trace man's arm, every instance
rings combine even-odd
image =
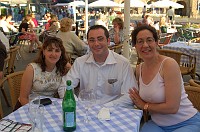
[[[123,76],[122,74],[123,78],[123,83],[121,88],[121,92],[122,96],[121,97],[106,104],[108,106],[117,106],[126,107],[133,108],[133,104],[130,98],[128,93],[129,89],[135,87],[137,90],[138,88],[137,84],[133,70],[130,65],[129,63],[124,69]]]

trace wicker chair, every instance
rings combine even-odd
[[[123,44],[121,44],[117,45],[109,46],[110,51],[111,50],[114,50],[114,52],[121,54],[123,46]]]
[[[181,74],[184,75],[189,75],[194,79],[196,75],[200,76],[197,74],[196,73],[196,57],[186,54],[185,53],[173,50],[164,49],[160,49],[158,50],[160,54],[170,57],[176,60],[177,62],[180,66]],[[184,57],[188,58],[189,62],[188,60],[188,63],[182,63],[181,65],[181,58]]]
[[[13,110],[18,100],[20,94],[21,80],[21,79],[23,75],[24,71],[17,71],[19,72],[15,72],[8,75],[0,82],[0,88],[3,88],[3,84],[7,81],[8,81],[8,84],[10,93],[11,101],[11,106]]]
[[[20,48],[20,46],[16,46],[12,48],[11,48],[9,52],[10,56],[10,61],[9,59],[7,72],[9,74],[14,72],[14,65],[17,53]]]
[[[10,59],[10,55],[9,54],[5,60],[4,61],[3,73],[5,77],[7,73],[7,69],[8,63]],[[10,105],[7,97],[4,90],[3,86],[1,87],[0,87],[2,94],[5,100],[8,107],[10,107]]]
[[[199,111],[200,111],[200,100],[199,102],[200,98],[200,88],[191,86],[185,86],[186,94],[187,92],[189,100],[193,103],[194,107]]]
[[[196,43],[200,43],[200,37],[196,37],[198,38],[193,38],[191,41],[191,42]]]
[[[1,103],[1,98],[0,100],[0,119],[2,119],[4,115],[3,114],[2,104]]]
[[[200,89],[200,81],[191,79],[190,78],[189,83],[191,86],[199,87]]]

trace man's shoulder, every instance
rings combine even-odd
[[[113,55],[117,61],[119,61],[125,63],[130,64],[128,59],[124,57],[124,56],[117,53],[113,51],[110,52],[114,54]]]

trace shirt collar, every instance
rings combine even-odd
[[[102,66],[106,65],[107,64],[113,64],[117,63],[114,52],[110,50],[109,51],[108,57],[107,57],[105,62]],[[94,59],[93,54],[91,51],[89,54],[88,60],[87,58],[86,63],[92,63],[96,64],[95,60]]]

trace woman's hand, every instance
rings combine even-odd
[[[140,97],[138,92],[136,88],[131,88],[133,89],[129,89],[129,96],[134,104],[140,109],[143,109],[145,104],[147,103],[140,98],[142,97]]]

